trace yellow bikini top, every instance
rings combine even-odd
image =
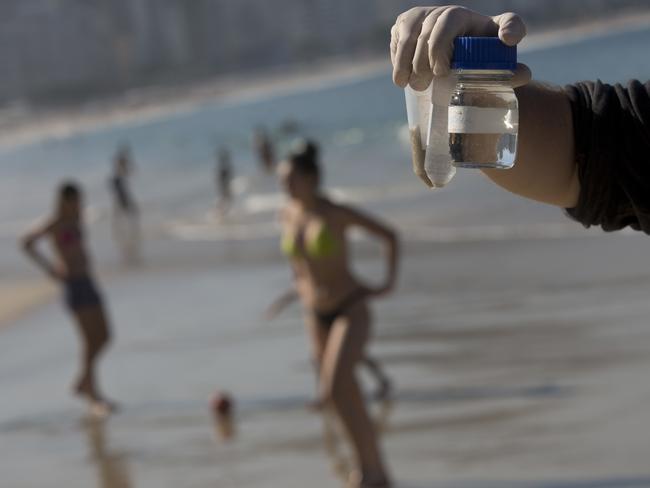
[[[338,245],[336,240],[327,226],[323,225],[315,236],[304,244],[305,251],[308,257],[315,259],[327,257],[334,255],[337,251]],[[299,239],[289,233],[285,233],[281,241],[281,250],[287,256],[293,258],[302,256],[302,252],[298,244]]]

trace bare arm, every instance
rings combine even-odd
[[[276,298],[267,309],[264,315],[264,319],[271,320],[277,317],[283,310],[294,302],[298,299],[298,294],[296,290],[292,287]]]
[[[389,226],[378,220],[349,207],[341,206],[340,209],[341,214],[346,225],[359,227],[379,238],[385,243],[387,252],[386,256],[387,266],[387,275],[384,284],[376,290],[373,290],[373,294],[382,295],[392,291],[397,280],[399,260],[399,241],[397,233]]]
[[[21,239],[22,248],[27,255],[29,257],[50,276],[57,280],[61,280],[61,274],[49,259],[47,259],[36,247],[37,242],[42,238],[51,233],[56,223],[55,221],[49,221],[44,224],[29,232]]]
[[[296,274],[297,272],[293,263],[291,263],[292,277],[292,286],[276,298],[274,300],[264,313],[264,318],[267,320],[271,320],[275,318],[287,307],[299,298],[299,296],[295,286]],[[278,220],[283,227],[287,225],[290,217],[288,209],[284,206],[278,214]]]
[[[574,154],[574,141],[572,117],[569,101],[563,90],[537,83],[531,83],[515,90],[519,103],[519,111],[520,121],[517,148],[516,164],[512,169],[506,170],[487,169],[483,171],[494,183],[511,192],[531,199],[565,208],[571,208],[577,204],[580,188]]]

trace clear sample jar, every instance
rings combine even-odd
[[[457,37],[454,42],[454,51],[451,68],[458,79],[448,106],[448,120],[449,148],[453,164],[458,167],[510,169],[515,164],[518,127],[518,102],[510,81],[517,66],[517,55],[516,46],[507,46],[497,37]]]
[[[413,170],[416,175],[430,187],[434,187],[425,170],[425,160],[428,136],[427,132],[431,113],[431,96],[430,89],[428,88],[420,92],[413,90],[409,85],[405,89],[405,94],[409,135],[409,140],[411,147],[411,151]]]
[[[447,141],[447,121],[446,116],[448,105],[449,95],[442,104],[434,96],[439,86],[435,79],[428,88],[422,91],[415,91],[408,85],[405,90],[409,137],[411,146],[413,169],[414,173],[431,188],[441,188],[447,185],[455,175],[456,170],[451,161],[449,154],[449,147]],[[449,94],[451,86],[445,89]]]

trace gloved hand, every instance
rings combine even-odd
[[[408,84],[416,90],[423,90],[431,83],[433,76],[444,77],[449,74],[454,38],[461,36],[498,36],[506,45],[517,45],[526,34],[526,28],[521,18],[513,13],[506,13],[492,17],[483,15],[460,6],[444,6],[440,7],[415,7],[401,14],[392,28],[390,49],[393,68],[393,82],[402,88]],[[520,63],[512,79],[513,88],[530,82],[531,76],[529,68]]]

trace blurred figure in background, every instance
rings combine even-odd
[[[217,215],[222,218],[225,217],[230,209],[232,202],[232,185],[233,173],[230,153],[228,149],[223,147],[218,151],[217,158],[216,176],[217,202]]]
[[[284,136],[295,136],[299,133],[301,129],[301,125],[299,121],[291,118],[288,118],[283,120],[280,124],[278,128],[279,132]]]
[[[311,338],[314,357],[319,368],[319,396],[324,405],[333,408],[352,444],[359,469],[354,482],[355,486],[389,486],[389,478],[381,455],[377,437],[355,375],[357,363],[364,357],[366,344],[370,336],[371,319],[367,305],[368,298],[385,295],[393,289],[397,276],[398,254],[398,240],[394,230],[352,208],[333,203],[321,193],[317,145],[311,142],[302,142],[279,167],[279,176],[289,199],[281,213],[282,237],[282,250],[290,260],[293,272],[295,289],[307,312],[307,324]],[[358,227],[374,235],[384,242],[387,248],[387,277],[382,287],[372,288],[361,284],[353,275],[348,263],[347,231],[352,227]]]
[[[275,153],[273,144],[268,133],[264,127],[258,126],[255,130],[253,136],[253,148],[258,158],[259,163],[261,167],[265,172],[270,173],[272,172],[275,166]]]
[[[25,251],[47,274],[62,285],[66,305],[76,321],[83,346],[81,361],[81,370],[73,391],[88,402],[93,414],[104,415],[113,410],[113,405],[107,401],[100,391],[96,375],[96,362],[109,343],[111,334],[101,297],[93,278],[88,254],[85,247],[82,218],[82,192],[75,183],[67,182],[60,187],[55,212],[45,223],[26,235],[22,243]],[[49,238],[57,258],[56,264],[45,257],[36,247],[36,243],[43,237]]]
[[[123,259],[126,264],[134,264],[140,259],[140,225],[138,208],[130,190],[128,180],[134,169],[130,148],[122,145],[115,154],[113,166],[113,173],[110,179],[110,188],[113,198],[113,211],[112,224],[113,236],[119,248]]]

